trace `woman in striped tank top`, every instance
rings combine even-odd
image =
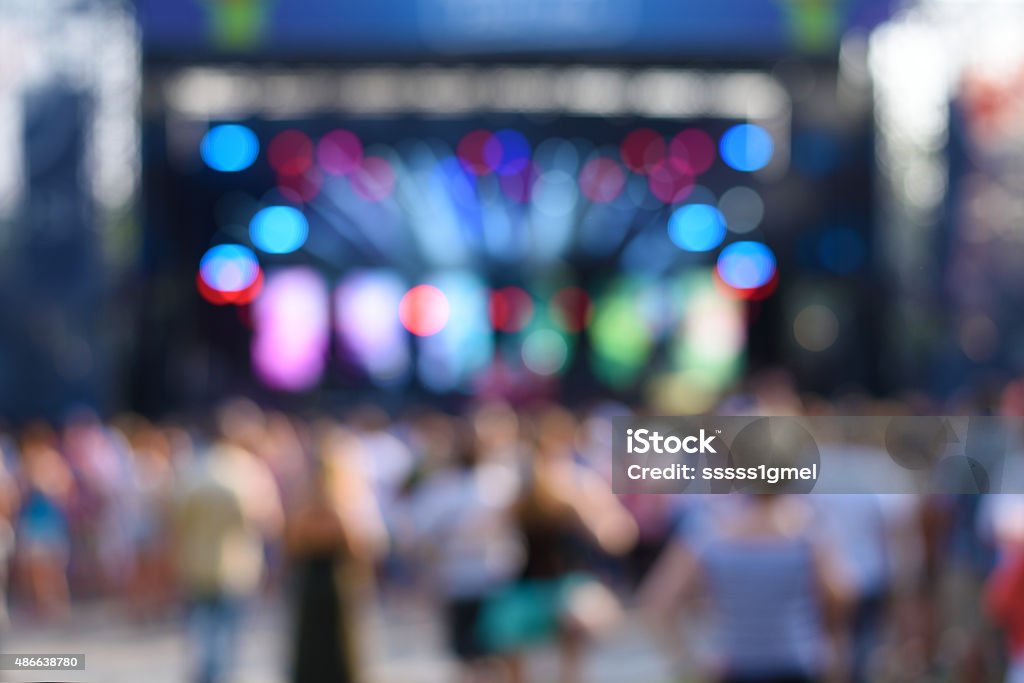
[[[837,634],[829,626],[841,623],[845,590],[828,551],[815,535],[812,508],[797,496],[775,495],[751,495],[709,499],[693,509],[683,531],[662,556],[641,593],[640,605],[663,629],[689,594],[696,594],[710,609],[712,656],[708,663],[712,679],[724,683],[810,683],[823,680],[830,666],[831,638]]]

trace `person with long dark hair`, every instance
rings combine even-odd
[[[525,558],[519,580],[503,595],[499,595],[486,607],[480,626],[490,647],[498,651],[513,651],[551,642],[558,645],[561,683],[578,683],[582,680],[585,649],[588,639],[607,629],[622,614],[617,598],[592,571],[595,555],[625,555],[634,545],[637,533],[636,524],[601,475],[576,460],[575,443],[577,424],[574,415],[559,407],[548,407],[535,414],[532,455],[515,507],[516,517],[525,543]]]
[[[353,683],[360,680],[358,629],[357,621],[364,590],[368,589],[373,561],[385,538],[384,526],[372,490],[359,465],[358,440],[342,428],[329,427],[320,438],[316,475],[307,502],[287,518],[285,543],[294,564],[297,591],[292,676],[293,683]]]

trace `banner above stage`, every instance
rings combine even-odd
[[[770,59],[791,55],[835,55],[842,36],[850,32],[866,32],[890,16],[897,0],[595,0],[377,0],[359,3],[341,0],[136,0],[146,53],[150,58],[185,59],[423,59],[468,56],[690,58]]]

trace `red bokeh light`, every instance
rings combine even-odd
[[[409,290],[402,298],[399,304],[399,317],[402,324],[408,331],[417,336],[429,336],[435,334],[443,329],[449,320],[450,310],[447,298],[441,290],[430,285],[418,285]]]
[[[620,154],[624,164],[630,170],[636,173],[645,175],[658,164],[664,161],[666,154],[666,145],[662,136],[654,130],[646,128],[642,128],[633,131],[627,135],[620,147]]]
[[[749,301],[760,301],[769,297],[776,290],[778,283],[778,271],[776,270],[769,281],[760,287],[746,289],[736,288],[730,285],[721,279],[717,269],[713,269],[712,276],[715,286],[720,292],[732,298]]]
[[[499,166],[502,160],[503,152],[500,140],[490,132],[482,129],[472,131],[464,136],[457,145],[457,156],[465,169],[478,176],[490,174]]]
[[[492,324],[496,330],[507,332],[515,332],[524,328],[533,316],[534,306],[532,298],[524,289],[513,286],[508,286],[492,292],[490,299],[490,315]]]
[[[245,305],[254,301],[262,289],[264,278],[262,269],[257,269],[256,277],[248,287],[237,291],[220,291],[209,286],[202,277],[201,272],[197,273],[196,280],[197,289],[202,298],[213,305],[225,305],[230,304]]]
[[[567,287],[558,291],[552,298],[552,316],[557,324],[565,330],[572,333],[580,332],[589,324],[591,313],[591,300],[586,291],[578,287]]]
[[[337,129],[324,135],[318,143],[316,149],[317,159],[322,170],[331,175],[346,175],[356,170],[362,161],[363,157],[363,145],[359,138],[353,133],[347,130]]]
[[[693,175],[698,175],[708,171],[715,160],[715,143],[709,134],[699,129],[691,128],[678,133],[671,141],[669,145],[669,159],[675,168]]]
[[[267,153],[268,161],[272,169],[282,175],[295,176],[303,174],[312,166],[314,149],[311,139],[303,132],[293,129],[289,129],[278,134],[270,142]]]

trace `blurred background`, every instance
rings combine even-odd
[[[86,651],[88,680],[245,680],[527,680],[750,680],[720,661],[706,666],[695,653],[715,633],[687,633],[688,648],[660,648],[644,622],[643,591],[684,589],[647,576],[652,563],[680,548],[711,564],[700,520],[758,519],[753,501],[715,504],[666,496],[614,497],[607,485],[611,416],[627,414],[1021,414],[1024,410],[1024,270],[1024,3],[1007,0],[387,0],[365,5],[326,0],[0,0],[0,577],[12,627],[0,633],[2,652]],[[1024,650],[1024,591],[1013,592],[1021,510],[1009,497],[862,497],[785,503],[840,511],[808,525],[845,567],[845,609],[818,652],[827,665],[753,669],[776,680],[997,680]],[[569,628],[558,597],[582,576],[613,629]],[[548,605],[548,626],[498,642],[489,623],[517,623],[509,605]],[[341,634],[305,651],[310,623]],[[1020,637],[1004,648],[996,632],[1013,622]],[[339,562],[360,579],[325,579]],[[340,608],[319,614],[309,591]]]

